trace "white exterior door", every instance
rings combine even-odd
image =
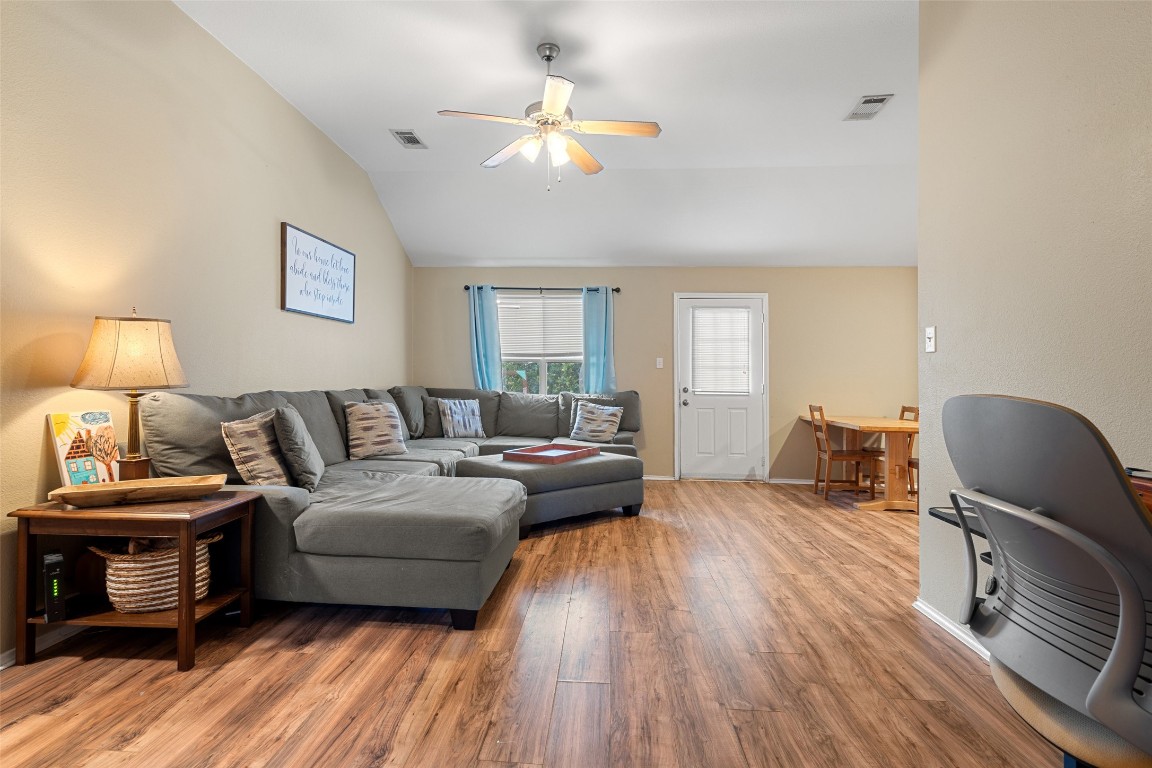
[[[677,295],[677,372],[678,476],[685,478],[739,480],[766,480],[766,390],[765,377],[766,297],[762,295],[714,294],[703,296]]]

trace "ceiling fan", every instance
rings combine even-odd
[[[439,115],[499,122],[531,127],[532,132],[517,139],[483,162],[482,167],[489,168],[498,167],[518,152],[531,162],[535,162],[543,148],[546,152],[551,167],[559,167],[570,161],[585,174],[596,174],[604,168],[568,131],[586,134],[650,137],[657,137],[662,130],[657,123],[637,121],[573,120],[573,113],[568,104],[575,84],[563,77],[551,74],[551,63],[560,53],[559,46],[554,43],[541,43],[536,51],[548,67],[543,99],[527,106],[524,118],[519,118],[446,110],[438,111]]]

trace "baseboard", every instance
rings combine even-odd
[[[987,661],[990,655],[988,651],[978,643],[968,628],[951,619],[918,597],[912,607],[942,628]]]
[[[768,483],[779,484],[812,485],[812,479],[783,478],[770,477]]]
[[[36,641],[36,648],[38,652],[60,643],[84,630],[87,627],[71,625],[64,625],[39,635]],[[15,650],[11,649],[0,653],[0,670],[12,666],[15,662]]]
[[[642,480],[665,481],[672,481],[676,478],[669,476],[644,475]]]

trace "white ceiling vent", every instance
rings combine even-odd
[[[427,145],[422,142],[412,129],[390,129],[389,131],[404,148],[411,149],[427,149]]]
[[[853,109],[843,120],[850,121],[870,120],[893,98],[893,94],[885,94],[881,95],[875,95],[863,96]]]

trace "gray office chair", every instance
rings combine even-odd
[[[951,397],[943,407],[943,431],[949,454],[964,489],[951,493],[966,539],[966,594],[960,618],[990,655],[993,679],[1009,703],[1036,731],[1065,752],[1065,766],[1152,766],[1152,532],[1152,516],[1139,500],[1110,446],[1096,427],[1077,412],[1045,402],[989,395]],[[976,556],[961,507],[973,509],[989,539],[993,567],[984,598],[976,598]]]

